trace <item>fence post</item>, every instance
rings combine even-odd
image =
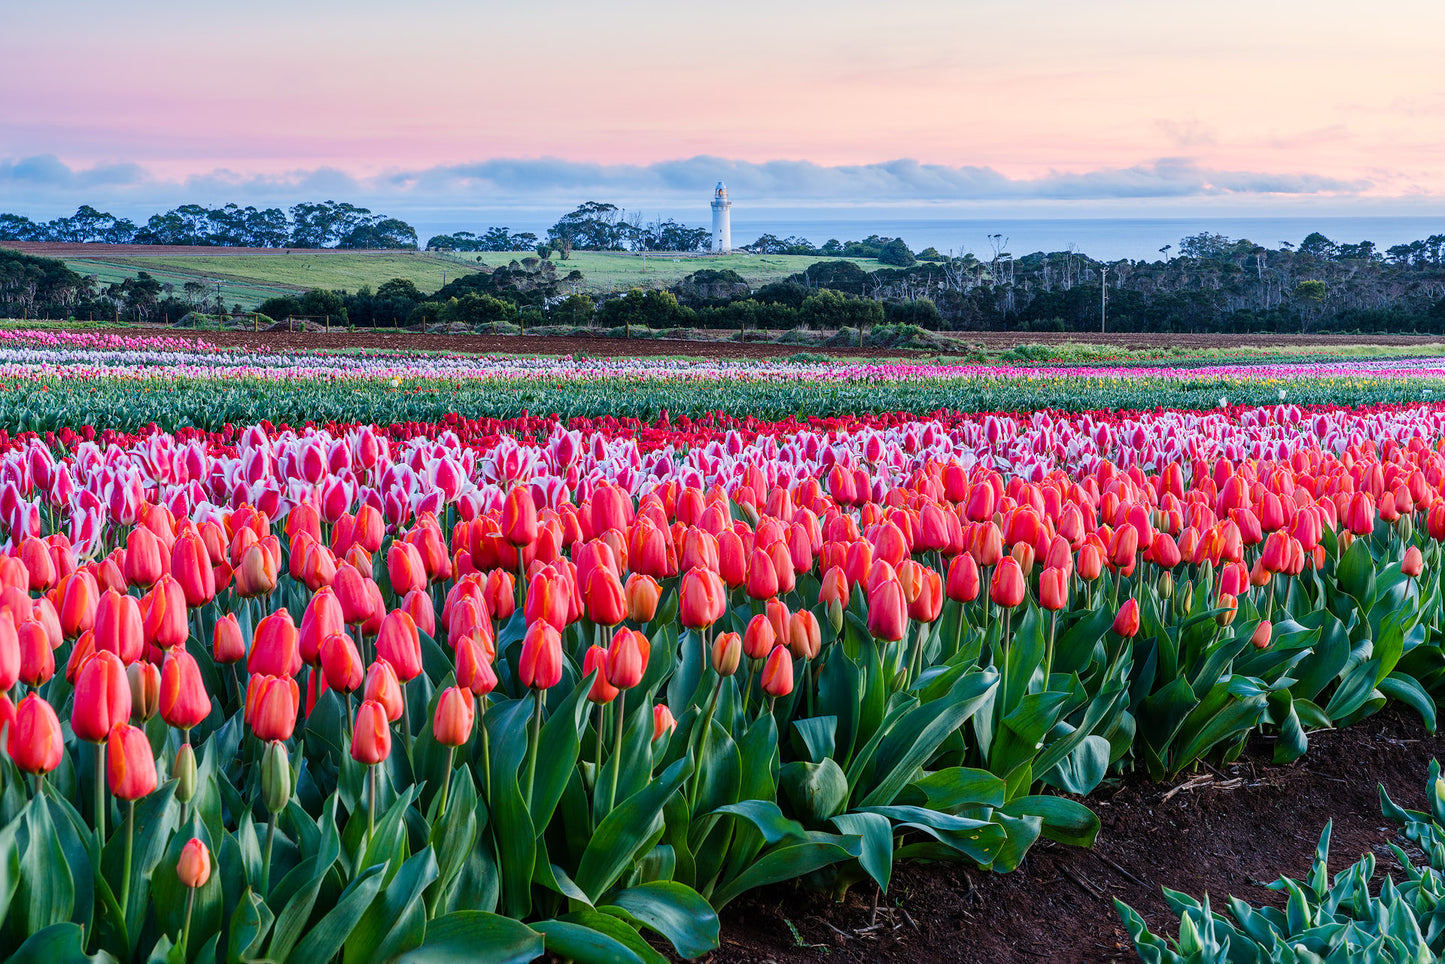
[[[259,312],[255,312],[253,315],[253,331],[257,333],[259,332]]]
[[[329,323],[329,314],[324,316],[325,320],[325,331],[328,335],[330,330]]]

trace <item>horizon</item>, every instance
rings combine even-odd
[[[603,7],[563,1],[543,24],[529,10],[426,2],[398,11],[374,2],[287,5],[261,0],[241,14],[156,0],[128,8],[71,0],[67,30],[52,30],[56,7],[22,7],[0,41],[0,83],[25,93],[0,108],[0,209],[30,216],[56,217],[84,203],[119,213],[191,203],[269,206],[331,196],[404,217],[419,210],[567,209],[589,198],[676,216],[720,180],[754,212],[807,209],[858,221],[915,213],[927,218],[1307,217],[1445,215],[1445,173],[1436,162],[1445,139],[1445,86],[1434,66],[1445,8],[1412,0],[1395,5],[1391,17],[1364,21],[1342,0],[1324,0],[1307,11],[1228,0],[1203,12],[1126,0],[1108,0],[1085,9],[1047,0],[1022,18],[1004,3],[918,1],[884,15],[863,2],[731,5],[727,12],[633,0]],[[717,54],[718,70],[698,70],[698,54]]]

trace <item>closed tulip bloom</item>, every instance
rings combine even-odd
[[[160,673],[154,664],[138,661],[127,666],[127,678],[131,692],[132,702],[132,714],[145,722],[155,715],[159,705]]]
[[[590,702],[599,705],[604,705],[614,700],[619,692],[618,688],[609,682],[606,675],[607,649],[595,644],[588,648],[584,656],[582,671],[584,677],[596,671],[597,675],[587,697]]]
[[[1345,523],[1350,532],[1356,535],[1368,535],[1374,531],[1376,515],[1376,507],[1373,499],[1368,492],[1355,492],[1351,498],[1345,516]]]
[[[188,606],[194,608],[210,602],[216,594],[215,574],[208,551],[199,534],[194,529],[189,529],[178,536],[172,550],[171,575],[180,583]]]
[[[0,612],[0,692],[7,692],[12,688],[20,677],[21,669],[21,650],[18,631],[14,620],[10,612]]]
[[[86,570],[77,570],[62,580],[58,611],[63,634],[68,639],[76,638],[82,633],[93,628],[100,595],[99,588],[94,576]]]
[[[35,619],[25,619],[17,630],[19,661],[18,680],[29,686],[36,687],[45,684],[55,673],[54,656],[47,631],[40,621]]]
[[[1039,578],[1039,601],[1042,608],[1051,611],[1058,611],[1068,608],[1068,575],[1062,568],[1048,567],[1041,572]]]
[[[628,577],[624,587],[624,592],[627,608],[627,618],[633,622],[644,623],[651,621],[656,614],[660,599],[661,587],[653,577],[634,573]]]
[[[351,638],[341,631],[330,635],[323,640],[319,649],[321,667],[328,686],[337,692],[349,693],[361,686],[365,674],[361,658]]]
[[[1006,555],[999,561],[992,578],[990,588],[990,597],[995,604],[1005,608],[1011,608],[1020,605],[1025,598],[1026,588],[1023,573],[1016,560]]]
[[[404,698],[395,670],[384,659],[376,659],[367,669],[363,693],[363,699],[377,702],[383,706],[388,720],[394,722],[400,719],[405,707]]]
[[[247,664],[248,673],[293,677],[300,671],[302,665],[298,630],[287,609],[281,609],[262,619],[256,627]]]
[[[1102,556],[1097,547],[1091,544],[1086,544],[1078,550],[1077,572],[1081,579],[1091,582],[1099,577],[1102,571]]]
[[[407,613],[401,610],[395,610],[388,614],[382,622],[377,638],[376,647],[377,655],[391,664],[401,681],[408,682],[420,674],[422,670],[419,634],[415,623]]]
[[[190,636],[189,617],[183,591],[177,581],[169,575],[164,575],[140,601],[139,607],[142,620],[144,641],[153,647],[164,650],[184,645]]]
[[[427,584],[427,573],[421,556],[415,545],[398,540],[392,542],[387,554],[387,572],[394,592],[402,596],[414,590],[424,589]]]
[[[1421,551],[1418,546],[1411,546],[1406,549],[1401,565],[1401,572],[1408,577],[1419,577],[1423,571],[1423,559]]]
[[[627,616],[627,602],[623,587],[616,574],[608,569],[599,566],[589,573],[583,594],[588,618],[593,622],[603,626],[611,627],[621,623]]]
[[[792,692],[794,682],[793,677],[793,659],[786,646],[778,645],[770,654],[760,676],[760,684],[762,691],[770,697],[777,698],[785,696]]]
[[[817,657],[821,649],[821,627],[816,617],[810,610],[801,610],[792,614],[789,625],[789,634],[787,645],[791,654],[798,659],[812,659]]]
[[[363,575],[354,567],[347,563],[338,567],[332,586],[340,605],[344,620],[349,624],[362,624],[373,616],[373,600],[368,588],[369,578]]]
[[[1251,642],[1254,647],[1261,650],[1268,649],[1272,643],[1272,625],[1269,619],[1265,619],[1260,622],[1251,637]]]
[[[930,568],[923,567],[919,576],[918,593],[909,604],[909,617],[922,623],[933,623],[941,613],[943,598],[942,579],[938,572]]]
[[[61,725],[52,706],[33,692],[20,701],[13,720],[9,727],[7,747],[11,758],[22,771],[29,773],[48,773],[58,766],[63,756],[63,742]]]
[[[1119,609],[1113,622],[1113,630],[1122,637],[1129,638],[1137,634],[1140,627],[1140,616],[1138,604],[1135,599],[1129,598]]]
[[[158,782],[155,762],[150,745],[144,731],[136,727],[122,723],[113,728],[107,738],[107,771],[109,788],[114,796],[121,800],[132,801],[142,798],[155,790]]]
[[[717,535],[717,572],[727,587],[734,589],[742,587],[748,578],[749,564],[749,554],[741,536],[731,529],[726,529]],[[697,568],[707,571],[707,567],[697,566]]]
[[[766,658],[778,642],[777,635],[769,619],[763,613],[752,617],[745,630],[743,641],[744,653],[751,659],[757,660]]]
[[[484,697],[496,687],[498,681],[494,671],[480,643],[471,637],[465,637],[458,641],[456,648],[456,683],[467,689],[475,696]]]
[[[43,592],[55,585],[58,578],[58,573],[48,545],[42,540],[33,535],[23,540],[20,546],[20,560],[25,565],[29,578],[29,590],[33,592]]]
[[[487,611],[500,622],[504,622],[511,618],[515,610],[515,577],[509,572],[501,570],[492,570],[487,576],[483,590],[483,597],[487,605]]]
[[[129,585],[146,588],[154,584],[165,572],[165,562],[162,556],[163,548],[160,540],[154,532],[142,525],[131,530],[127,536],[125,562],[123,569],[124,578]]]
[[[778,594],[779,588],[779,580],[774,563],[769,554],[759,547],[750,556],[747,570],[746,591],[749,597],[758,600],[768,599]]]
[[[509,490],[503,504],[501,523],[502,534],[510,544],[520,547],[530,545],[536,539],[538,531],[538,516],[536,506],[529,486],[518,485]]]
[[[720,633],[713,642],[710,655],[713,669],[721,676],[732,676],[738,668],[743,651],[742,637],[734,632]]]
[[[445,689],[439,698],[433,720],[433,736],[440,744],[452,747],[462,746],[471,738],[475,717],[473,695],[464,688],[453,686]]]
[[[257,542],[246,549],[234,574],[237,594],[245,598],[250,598],[268,595],[275,590],[278,581],[279,555],[273,555],[262,543]]]
[[[693,629],[701,629],[710,626],[723,616],[726,610],[726,594],[718,574],[695,568],[684,574],[679,591],[679,617],[684,626]]]
[[[907,631],[908,608],[903,587],[897,578],[880,580],[870,585],[868,593],[868,631],[875,639],[891,642],[901,640]]]
[[[665,704],[655,704],[653,709],[654,727],[653,741],[668,737],[674,732],[677,726],[677,722],[670,710]]]
[[[168,725],[181,729],[190,729],[203,721],[211,712],[211,702],[201,677],[199,667],[194,657],[183,649],[176,649],[167,653],[161,674],[159,708],[162,717]]]
[[[1292,551],[1290,543],[1290,536],[1282,530],[1276,530],[1271,532],[1264,542],[1260,557],[1259,564],[1266,573],[1277,573],[1286,571],[1289,567],[1292,559]]]
[[[606,674],[610,683],[621,690],[629,689],[639,684],[645,673],[650,656],[650,643],[645,635],[635,630],[621,628],[613,636],[608,651]]]
[[[346,623],[339,600],[331,587],[322,587],[310,599],[304,612],[298,635],[299,654],[303,663],[314,666],[319,661],[321,644],[330,636],[344,632]]]
[[[183,847],[177,863],[177,875],[181,883],[188,888],[199,888],[206,884],[211,874],[211,859],[209,851],[205,844],[198,838],[192,838]]]
[[[948,598],[957,602],[969,602],[978,597],[980,589],[980,575],[977,561],[970,555],[965,553],[956,556],[950,565],[946,586]]]
[[[96,650],[115,652],[125,664],[133,663],[143,655],[145,642],[143,622],[138,603],[135,598],[110,589],[101,596],[96,612],[94,629]]]
[[[432,598],[423,590],[414,590],[406,595],[402,600],[401,609],[408,614],[416,625],[418,632],[434,639],[436,635],[436,611]]]
[[[555,571],[546,569],[537,571],[530,580],[524,605],[524,620],[530,625],[543,621],[559,631],[566,626],[570,600],[570,589],[566,577]]]
[[[94,742],[104,741],[113,727],[129,720],[132,708],[132,694],[124,665],[116,654],[107,651],[93,653],[81,666],[76,679],[71,721],[72,730],[79,739]]]
[[[287,740],[292,735],[298,714],[300,697],[298,684],[291,677],[256,674],[248,680],[244,720],[258,738],[265,742]]]
[[[1229,626],[1237,616],[1238,602],[1236,595],[1226,594],[1221,594],[1215,604],[1215,608],[1223,610],[1214,617],[1219,626]]]
[[[213,659],[219,664],[226,664],[238,662],[245,656],[245,645],[236,615],[228,612],[216,621],[213,631]]]
[[[385,761],[389,755],[391,747],[391,733],[386,711],[378,701],[366,699],[357,710],[350,751],[354,760],[367,765],[375,765]]]
[[[518,678],[524,686],[534,689],[547,689],[557,684],[562,677],[563,657],[560,634],[553,626],[544,622],[537,622],[529,626],[525,635],[519,661]]]

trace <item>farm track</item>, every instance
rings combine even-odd
[[[900,349],[860,348],[830,348],[785,344],[589,337],[459,335],[427,334],[408,329],[318,332],[249,332],[242,330],[213,331],[187,330],[215,345],[259,350],[354,349],[415,350],[558,356],[584,354],[594,357],[639,357],[684,356],[726,360],[775,359],[806,352],[860,360],[925,354]],[[1012,332],[959,332],[959,352],[973,345],[996,350],[1023,344],[1093,344],[1133,350],[1165,348],[1202,350],[1235,347],[1337,350],[1359,345],[1408,346],[1440,345],[1440,337],[1395,335],[1312,335],[1297,341],[1289,336],[1204,334],[1100,334]]]
[[[1380,784],[1397,804],[1412,809],[1427,809],[1424,792],[1430,758],[1445,755],[1445,735],[1428,736],[1419,718],[1395,706],[1345,730],[1312,733],[1310,751],[1298,762],[1278,767],[1270,762],[1273,740],[1255,739],[1239,762],[1217,771],[1207,766],[1162,785],[1131,776],[1114,789],[1104,786],[1085,800],[1101,818],[1103,827],[1093,850],[1040,842],[1012,874],[991,874],[955,864],[906,863],[896,866],[888,896],[878,897],[872,884],[855,886],[842,904],[795,886],[778,885],[743,896],[722,913],[721,949],[707,959],[714,964],[935,961],[998,964],[1038,961],[1084,964],[1139,961],[1111,903],[1116,897],[1140,911],[1157,933],[1178,934],[1159,889],[1163,885],[1198,899],[1207,892],[1215,909],[1227,913],[1226,894],[1258,904],[1284,905],[1280,894],[1261,886],[1282,876],[1305,877],[1323,826],[1332,820],[1330,872],[1337,873],[1371,850],[1385,872],[1400,873],[1388,843],[1405,843],[1380,812]]]

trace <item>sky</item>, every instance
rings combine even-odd
[[[388,213],[565,209],[593,197],[634,209],[672,210],[726,179],[735,202],[761,210],[1043,217],[1445,213],[1445,72],[1438,70],[1445,6],[1433,0],[1396,0],[1376,7],[1337,1],[947,0],[788,0],[551,2],[258,0],[242,4],[54,0],[9,5],[0,51],[0,209],[52,218],[84,202],[120,213],[144,213],[183,202],[281,204],[322,197],[357,201]]]

